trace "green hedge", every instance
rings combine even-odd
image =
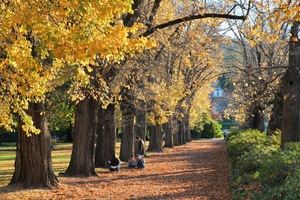
[[[277,134],[269,136],[264,132],[262,133],[257,130],[249,130],[239,131],[235,129],[229,133],[227,147],[232,171],[231,180],[233,191],[233,199],[280,199],[288,200],[291,199],[300,199],[300,143],[287,143],[283,149],[280,149],[280,134]]]

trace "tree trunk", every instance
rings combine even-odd
[[[146,141],[146,133],[147,129],[146,118],[146,112],[143,106],[141,109],[136,109],[135,112],[136,121],[135,128],[135,136],[139,136],[143,141]],[[138,154],[138,143],[135,143],[134,147],[135,153],[135,155]]]
[[[149,146],[147,151],[151,151],[160,152],[164,151],[163,150],[162,146],[163,148],[162,131],[162,125],[158,125],[159,124],[155,125],[151,125],[150,128],[150,139]]]
[[[96,133],[97,139],[96,139],[95,158],[95,167],[97,168],[101,167],[105,168],[107,167],[106,163],[105,158],[104,137],[104,110],[101,106],[98,111],[97,120]]]
[[[97,140],[95,158],[95,167],[101,167],[105,168],[109,167],[109,165],[108,161],[112,156],[116,154],[115,150],[116,146],[116,127],[115,114],[114,116],[115,110],[115,104],[109,104],[106,109],[104,109],[100,108],[98,113],[97,126],[97,131],[98,135]]]
[[[186,129],[184,131],[185,135],[185,142],[190,142],[191,140],[191,136],[189,124],[189,111],[186,111],[185,116],[185,121],[184,119],[185,124],[184,128]]]
[[[146,109],[146,105],[144,101],[140,101],[138,108],[135,109],[135,122],[136,120],[135,129],[135,135],[140,137],[141,138],[145,141],[146,141],[147,125]]]
[[[264,118],[263,114],[259,111],[254,111],[253,116],[254,114],[253,119],[252,128],[255,129],[257,129],[262,132],[264,131]]]
[[[185,135],[186,137],[185,129],[186,131],[185,124],[185,119],[183,116],[181,123],[180,122],[181,127],[180,125],[181,130],[181,134],[182,136],[181,140],[182,144],[186,144],[186,140]]]
[[[36,128],[40,129],[41,132],[38,134],[33,134],[28,138],[25,131],[21,128],[23,123],[21,121],[20,124],[18,134],[18,139],[16,155],[15,166],[15,170],[10,184],[19,184],[26,188],[53,187],[58,185],[58,181],[53,171],[52,165],[51,154],[51,140],[47,122],[47,118],[45,114],[45,108],[43,103],[29,103],[29,107],[27,113],[31,116],[33,121]]]
[[[127,102],[123,101],[121,104],[122,118],[122,138],[121,142],[120,159],[123,161],[128,161],[134,152],[134,107],[133,105]]]
[[[178,140],[179,142],[178,135],[178,131],[179,127],[177,119],[174,117],[173,116],[172,123],[172,128],[173,128],[172,130],[173,134],[173,138],[174,146],[179,146]]]
[[[184,136],[184,127],[182,119],[178,119],[180,120],[177,120],[178,128],[177,135],[178,133],[178,143],[179,145],[183,145],[185,143],[183,142]]]
[[[300,91],[300,38],[298,37],[299,33],[300,22],[295,22],[291,29],[291,37],[289,45],[289,67],[287,70],[283,80],[283,89],[284,93],[282,122],[282,127],[281,144],[282,148],[286,142],[299,142],[300,140]]]
[[[173,134],[172,129],[172,124],[171,119],[173,118],[171,118],[168,120],[170,121],[164,124],[165,128],[165,142],[164,147],[169,147],[173,148],[174,146]]]
[[[282,84],[281,82],[279,89],[275,95],[274,100],[273,106],[270,118],[268,125],[268,129],[267,131],[268,135],[269,135],[273,134],[271,133],[277,130],[281,130],[282,115],[283,107],[283,91]]]
[[[95,130],[97,119],[97,113],[99,108],[99,104],[96,100],[87,97],[82,101],[79,102],[76,108],[75,119],[74,135],[74,139],[72,151],[71,158],[70,162],[65,174],[67,176],[83,176],[87,177],[92,176],[96,176],[94,161],[94,154],[95,134]]]
[[[147,128],[146,119],[146,111],[144,110],[136,109],[135,114],[136,119],[135,130],[135,135],[138,136],[145,141],[146,139],[146,132]]]

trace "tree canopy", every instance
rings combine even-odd
[[[115,61],[122,60],[126,54],[132,55],[135,51],[141,51],[147,42],[147,39],[140,37],[128,37],[129,34],[133,35],[142,25],[136,24],[131,27],[125,27],[120,19],[123,13],[132,13],[131,6],[132,1],[46,1],[36,1],[32,2],[24,1],[13,1],[2,1],[0,4],[1,10],[0,14],[1,22],[0,44],[1,90],[1,124],[9,129],[14,120],[12,115],[17,114],[25,123],[23,126],[27,133],[31,132],[38,133],[39,131],[34,128],[31,118],[24,112],[28,107],[28,102],[36,102],[44,99],[46,93],[65,82],[65,80],[75,80],[78,85],[88,84],[89,78],[88,72],[94,70],[89,66],[94,63],[98,58],[102,58]],[[81,95],[78,93],[73,99],[80,99]]]

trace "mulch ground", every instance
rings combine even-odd
[[[230,189],[228,179],[229,168],[227,158],[225,141],[219,140],[201,140],[199,141],[193,141],[183,145],[165,149],[165,152],[159,153],[147,153],[146,162],[146,168],[142,169],[131,169],[127,168],[127,163],[123,163],[120,172],[110,172],[106,169],[97,169],[99,177],[83,178],[69,178],[59,177],[60,184],[58,188],[50,190],[49,189],[17,190],[7,187],[0,188],[0,199],[109,199],[119,200],[152,199],[183,199],[230,200]]]

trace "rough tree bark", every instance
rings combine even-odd
[[[164,147],[169,147],[173,148],[174,146],[173,134],[172,129],[172,121],[171,123],[172,118],[170,118],[168,122],[164,124],[165,130],[165,142]]]
[[[163,148],[162,131],[162,125],[158,124],[156,125],[151,125],[150,128],[150,138],[149,145],[147,151],[163,152]]]
[[[96,139],[95,158],[95,167],[97,168],[101,167],[105,168],[106,167],[105,158],[104,160],[105,155],[104,140],[105,140],[104,135],[104,121],[103,119],[105,115],[104,114],[104,109],[100,106],[99,110],[98,111],[97,121],[96,132]]]
[[[189,111],[190,110],[186,111],[185,115],[184,119],[185,117],[184,123],[185,121],[185,127],[184,125],[185,131],[184,129],[185,137],[185,142],[190,142],[191,140],[191,136],[189,124]]]
[[[99,108],[99,103],[92,98],[88,97],[78,103],[76,110],[75,116],[74,139],[72,150],[71,159],[68,167],[65,173],[66,176],[83,176],[87,177],[92,176],[97,176],[95,171],[94,158],[95,131],[96,124],[97,120],[97,112]]]
[[[125,99],[124,99],[121,104],[122,118],[122,138],[121,142],[120,159],[123,161],[128,161],[133,153],[134,153],[134,105]]]
[[[182,119],[178,119],[177,122],[178,128],[177,132],[178,138],[178,145],[182,145],[184,144],[183,139],[184,141],[184,127]]]
[[[112,156],[116,154],[115,150],[116,146],[116,127],[115,114],[114,116],[115,110],[115,104],[109,104],[106,109],[104,109],[100,108],[98,113],[97,126],[97,135],[98,135],[97,139],[95,157],[95,167],[101,167],[106,168],[109,166],[108,161]]]
[[[23,129],[21,128],[23,123],[21,121],[19,126],[18,135],[18,139],[16,155],[15,166],[15,170],[10,184],[19,184],[26,188],[53,187],[58,186],[58,181],[53,171],[52,165],[51,154],[51,142],[50,133],[48,128],[47,119],[46,115],[44,114],[45,110],[43,103],[29,103],[29,107],[27,112],[32,118],[34,125],[41,131],[38,135],[33,134],[29,137],[27,137]]]
[[[138,136],[145,141],[146,141],[147,126],[146,122],[146,118],[145,101],[141,102],[139,108],[136,108],[135,111],[136,124],[135,125],[135,136]],[[134,147],[135,155],[138,153],[138,143],[135,143]]]
[[[182,140],[182,144],[186,144],[186,140],[185,136],[186,136],[185,130],[186,130],[185,126],[186,122],[185,124],[185,118],[183,117],[181,121],[181,128],[180,126],[181,130]]]
[[[300,22],[294,22],[294,23],[291,29],[291,38],[289,44],[289,67],[286,72],[283,79],[283,106],[282,125],[281,146],[283,147],[285,143],[290,142],[300,142],[300,100],[299,102],[300,96],[300,40],[299,36]]]
[[[172,125],[173,131],[172,129],[173,135],[174,146],[179,146],[178,139],[179,141],[178,136],[178,130],[179,126],[177,120],[175,116],[173,116],[172,119]]]
[[[146,123],[146,111],[144,107],[140,109],[135,109],[136,124],[135,125],[135,135],[140,137],[141,138],[145,141],[146,139],[147,121]],[[145,104],[144,102],[143,104]]]

